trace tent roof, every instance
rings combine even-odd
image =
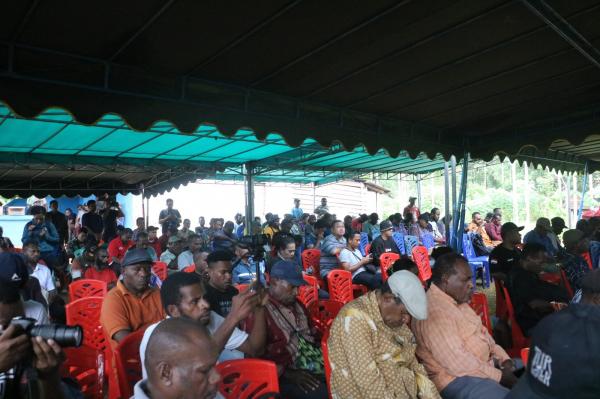
[[[510,1],[492,0],[436,1],[394,0],[306,2],[299,1],[223,2],[146,0],[87,2],[42,2],[31,0],[12,0],[3,5],[0,21],[0,98],[19,115],[32,118],[53,105],[70,111],[77,120],[90,125],[114,112],[136,130],[147,130],[168,120],[187,134],[196,134],[199,126],[213,124],[227,137],[243,129],[252,130],[260,141],[277,132],[292,146],[302,145],[310,137],[325,148],[339,141],[348,149],[363,145],[373,155],[384,147],[393,157],[405,151],[410,155],[462,154],[466,147],[475,158],[489,159],[498,152],[512,156],[538,154],[547,165],[573,168],[598,157],[600,150],[584,141],[590,134],[600,134],[600,52],[597,48],[600,38],[600,3],[596,0]],[[560,140],[566,152],[548,151],[556,140]]]
[[[256,171],[255,181],[285,181],[303,183],[324,183],[347,178],[353,178],[372,171],[395,173],[423,173],[442,168],[445,161],[439,156],[431,160],[422,155],[412,159],[405,153],[393,158],[381,150],[371,156],[362,146],[348,151],[338,144],[325,149],[314,140],[308,138],[299,147],[290,147],[280,135],[270,134],[262,141],[257,139],[251,131],[241,130],[231,137],[224,136],[213,127],[202,125],[192,134],[183,134],[168,122],[157,122],[145,132],[133,131],[119,116],[107,115],[90,127],[74,121],[70,114],[60,109],[49,109],[32,120],[18,117],[7,107],[0,104],[0,194],[13,195],[82,194],[105,192],[138,192],[142,183],[149,195],[200,178],[211,177],[219,179],[243,179],[243,165],[251,162]]]

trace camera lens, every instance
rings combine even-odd
[[[41,325],[32,327],[29,335],[33,337],[39,336],[46,340],[51,339],[58,343],[62,347],[78,347],[81,345],[83,337],[83,331],[80,326],[52,325]]]

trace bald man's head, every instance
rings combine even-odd
[[[148,342],[145,357],[145,366],[148,373],[147,388],[152,397],[159,397],[167,399],[184,397],[198,399],[211,398],[215,396],[218,382],[220,378],[214,367],[217,357],[216,347],[205,327],[199,323],[185,318],[170,318],[161,322],[152,333]]]

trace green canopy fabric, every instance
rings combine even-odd
[[[144,132],[135,131],[118,115],[106,115],[92,125],[84,125],[75,121],[69,113],[57,108],[48,109],[33,120],[17,117],[5,104],[0,104],[0,193],[6,196],[19,195],[41,195],[63,193],[74,195],[101,192],[141,192],[142,185],[147,196],[201,178],[213,178],[227,180],[243,179],[243,165],[251,164],[255,173],[255,181],[279,181],[320,184],[359,176],[372,172],[395,173],[425,173],[443,168],[445,160],[439,155],[432,160],[423,155],[411,159],[406,152],[392,158],[383,149],[371,156],[363,146],[346,150],[338,143],[326,149],[313,139],[307,139],[297,147],[291,147],[279,134],[268,134],[265,140],[258,140],[252,131],[241,129],[231,137],[225,136],[212,126],[202,125],[191,134],[180,133],[170,122],[157,122]]]

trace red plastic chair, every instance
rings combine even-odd
[[[103,281],[99,280],[89,279],[81,279],[72,282],[69,286],[69,297],[71,301],[87,297],[104,297],[107,292],[107,283]]]
[[[522,348],[530,346],[530,339],[525,337],[515,317],[514,308],[510,297],[507,289],[500,280],[500,286],[502,287],[502,291],[506,304],[508,319],[511,328],[512,344],[512,348],[508,349],[507,352],[511,357],[518,357]]]
[[[159,277],[161,281],[163,281],[167,278],[168,274],[168,266],[165,262],[155,261],[152,267],[152,271]]]
[[[188,273],[195,273],[196,269],[195,265],[193,264],[184,268],[182,271]]]
[[[85,398],[94,399],[103,399],[104,371],[105,364],[103,351],[86,347],[85,345],[78,348],[63,348],[66,358],[61,367],[61,375],[64,377],[71,377],[78,383],[82,393]]]
[[[142,379],[142,368],[139,349],[144,333],[145,329],[141,329],[126,336],[118,345],[114,352],[114,356],[117,373],[120,395],[124,398],[130,398],[133,394],[133,388],[136,383]]]
[[[297,299],[304,305],[308,312],[311,317],[318,316],[318,306],[319,302],[318,297],[318,285],[317,280],[314,276],[304,275],[304,280],[310,285],[300,286],[298,292]]]
[[[219,385],[219,391],[225,399],[242,399],[259,398],[263,399],[279,397],[279,386],[277,370],[276,364],[270,361],[255,359],[241,359],[222,362],[215,367],[221,376],[221,381]]]
[[[243,293],[244,292],[248,289],[249,285],[250,284],[237,284],[236,283],[235,288],[238,289],[239,293]]]
[[[501,280],[496,278],[494,279],[496,298],[496,317],[503,320],[507,320],[508,316],[507,311],[506,304],[502,290]]]
[[[371,243],[370,243],[366,245],[365,248],[365,253],[367,254],[371,253]]]
[[[590,270],[593,270],[591,255],[589,251],[581,255],[586,261]]]
[[[561,275],[564,283],[565,289],[566,289],[569,296],[571,299],[574,295],[574,292],[566,274],[565,270],[561,268]]]
[[[319,306],[317,318],[313,318],[313,322],[321,334],[324,334],[328,332],[330,328],[333,321],[341,309],[344,305],[344,303],[338,301],[332,300],[319,300]]]
[[[331,374],[331,366],[329,360],[328,351],[328,347],[329,331],[327,331],[322,335],[321,346],[324,363],[324,366],[326,382],[328,390],[329,398],[332,398],[331,391],[331,386],[330,382]]]
[[[530,349],[529,347],[525,348],[522,348],[520,354],[521,358],[523,362],[524,367],[526,367],[528,363],[528,361]]]
[[[102,329],[100,321],[100,316],[104,297],[85,297],[74,301],[66,305],[66,321],[68,325],[80,325],[83,330],[83,345],[95,349],[106,351],[109,346]]]
[[[327,276],[330,299],[344,303],[350,302],[354,299],[353,295],[352,282],[352,277],[351,272],[344,270],[338,270],[332,270]]]
[[[386,282],[389,276],[388,275],[387,271],[390,266],[397,260],[400,259],[400,255],[392,252],[388,253],[384,253],[380,256],[379,260],[382,278],[383,282]]]
[[[304,271],[306,271],[310,268],[312,268],[315,275],[317,275],[317,270],[314,268],[319,269],[320,260],[321,254],[320,250],[316,249],[307,249],[302,252],[301,256],[302,264]]]
[[[419,273],[419,277],[423,283],[427,281],[432,277],[432,272],[429,258],[429,254],[427,248],[423,246],[417,246],[412,248],[412,257],[418,268]]]
[[[482,320],[482,324],[487,328],[490,335],[492,335],[492,327],[491,320],[489,314],[489,309],[488,302],[487,298],[485,294],[481,292],[474,292],[470,304],[471,308],[480,316]]]
[[[355,298],[357,298],[367,293],[368,293],[368,287],[364,285],[360,284],[352,284],[353,296]]]

